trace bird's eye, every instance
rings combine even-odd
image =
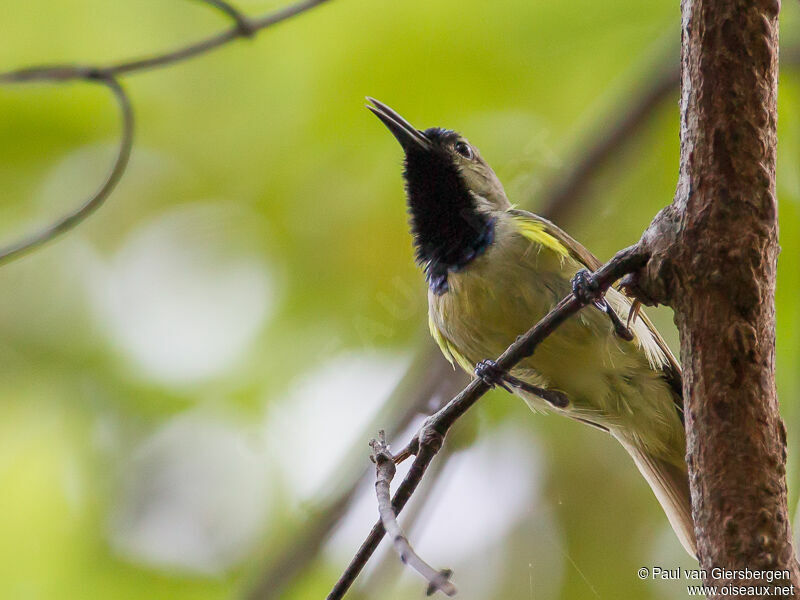
[[[465,158],[471,160],[474,156],[472,148],[466,142],[460,141],[455,144],[454,148],[456,152]]]

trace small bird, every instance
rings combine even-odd
[[[535,411],[553,411],[608,433],[623,445],[654,492],[681,544],[694,557],[696,550],[685,451],[680,365],[646,315],[633,309],[629,299],[612,287],[594,309],[589,306],[563,324],[509,373],[502,373],[488,358],[497,356],[572,291],[575,278],[602,266],[596,257],[549,220],[512,207],[497,176],[473,145],[456,131],[436,127],[419,131],[392,109],[371,97],[368,106],[397,139],[405,152],[404,175],[410,224],[417,260],[427,277],[430,332],[448,360],[491,384],[498,384],[520,396]],[[629,333],[630,342],[619,336],[620,328]],[[629,319],[629,331],[619,320]]]

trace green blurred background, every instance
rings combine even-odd
[[[389,103],[420,127],[443,125],[464,132],[496,169],[513,201],[536,211],[542,194],[620,117],[641,89],[678,60],[679,3],[626,0],[554,2],[376,1],[334,0],[312,12],[193,61],[123,79],[138,117],[131,167],[106,205],[76,232],[0,270],[0,598],[236,598],[245,596],[367,465],[366,442],[378,424],[387,426],[398,401],[386,398],[424,345],[425,286],[413,262],[405,215],[398,145],[363,106],[365,94]],[[434,484],[422,489],[423,506],[411,507],[411,538],[435,566],[452,566],[462,599],[676,598],[686,595],[682,584],[638,580],[640,566],[691,567],[651,493],[624,452],[606,436],[562,419],[532,415],[517,399],[494,391],[456,431]],[[117,144],[118,110],[102,86],[78,84],[0,87],[0,236],[9,242],[71,208],[100,183]],[[103,63],[169,48],[228,27],[224,16],[194,1],[30,0],[0,3],[0,70],[57,62]],[[678,161],[678,93],[673,92],[609,161],[558,222],[603,259],[633,242],[674,191]],[[778,388],[790,439],[790,507],[796,515],[800,434],[800,307],[800,64],[783,67],[780,80],[778,188],[782,247],[778,286]],[[368,481],[325,539],[303,554],[301,571],[279,592],[276,580],[265,583],[275,598],[323,598],[377,516]],[[384,546],[352,598],[423,598],[423,582],[398,568]],[[781,17],[784,54],[800,47],[800,5],[787,1]],[[279,7],[275,2],[243,0],[236,5],[252,16]],[[673,348],[678,348],[669,310],[653,315]],[[398,448],[411,430],[393,440]]]

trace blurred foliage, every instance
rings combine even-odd
[[[678,48],[678,4],[629,0],[553,2],[365,2],[334,0],[308,14],[189,63],[124,79],[137,115],[136,143],[130,169],[108,203],[78,231],[0,271],[0,594],[5,598],[232,598],[247,590],[266,562],[280,554],[324,496],[309,496],[294,483],[336,477],[335,459],[326,473],[310,474],[317,455],[344,456],[349,447],[365,448],[364,427],[424,336],[424,285],[411,257],[396,144],[362,105],[366,94],[389,103],[421,127],[443,125],[465,132],[495,167],[513,201],[535,210],[539,191],[579,154]],[[530,507],[517,508],[505,537],[470,554],[456,546],[435,556],[444,565],[451,554],[466,555],[456,572],[463,598],[670,598],[680,589],[636,578],[639,565],[688,566],[660,510],[624,452],[603,435],[560,419],[531,416],[522,403],[493,392],[466,427],[461,446],[486,440],[488,456],[508,426],[531,443]],[[0,235],[8,241],[78,204],[102,179],[116,143],[117,109],[100,86],[78,84],[0,87]],[[3,3],[0,70],[53,62],[106,62],[166,49],[229,26],[222,16],[197,2],[62,0]],[[635,241],[652,216],[673,197],[678,160],[677,98],[667,102],[592,184],[589,195],[566,228],[602,258]],[[778,188],[782,243],[778,287],[778,387],[791,441],[789,471],[792,507],[798,494],[800,317],[800,67],[780,75]],[[357,534],[319,554],[285,598],[322,598],[376,515],[370,503],[356,518]],[[785,3],[782,16],[783,46],[798,47],[798,4]],[[474,520],[499,510],[477,481]],[[395,590],[399,597],[423,597],[420,581],[405,574]],[[274,1],[248,0],[237,4],[251,15],[277,7]],[[677,341],[668,310],[654,316],[675,349]]]

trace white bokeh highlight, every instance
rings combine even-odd
[[[265,426],[265,439],[271,455],[281,467],[286,486],[297,500],[307,500],[332,477],[356,442],[397,384],[409,362],[406,356],[384,355],[373,351],[366,353],[351,353],[336,357],[305,374],[292,384],[286,396],[270,404],[267,410]],[[365,454],[368,450],[366,443],[376,432],[368,432],[364,442]]]
[[[512,427],[493,433],[480,441],[468,451],[460,453],[451,459],[439,493],[441,498],[430,511],[426,511],[425,519],[427,525],[416,543],[419,550],[437,561],[462,561],[475,552],[475,549],[501,542],[520,519],[538,502],[542,473],[539,451],[528,438]]]
[[[232,253],[225,229],[226,215],[218,205],[190,205],[167,213],[133,231],[117,252],[108,260],[99,264],[91,280],[91,290],[98,315],[112,341],[150,379],[167,384],[187,384],[200,382],[221,374],[235,365],[261,329],[274,303],[275,294],[274,283],[264,262],[254,257]]]
[[[162,570],[207,575],[221,574],[245,558],[264,537],[268,512],[272,506],[266,458],[256,436],[218,418],[191,414],[175,418],[142,441],[122,468],[125,477],[119,501],[112,514],[110,532],[111,545],[128,560]]]

